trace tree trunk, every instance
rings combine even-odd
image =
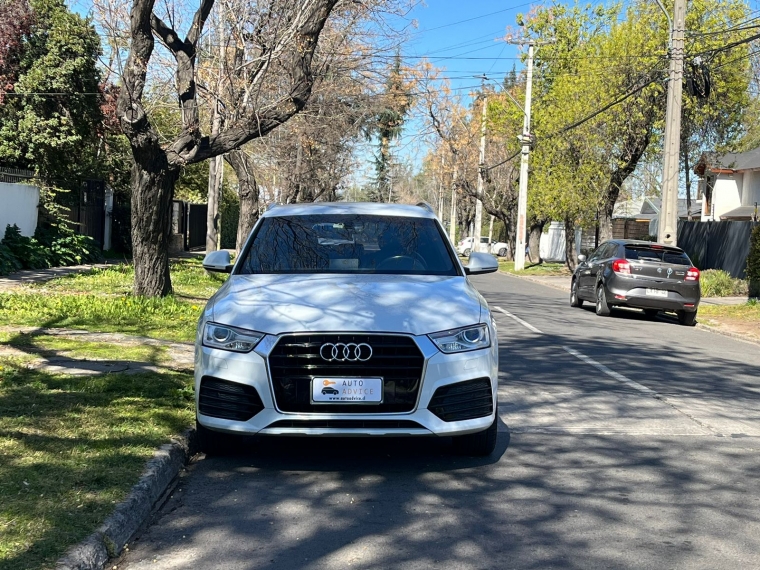
[[[259,215],[259,190],[255,177],[253,159],[240,149],[226,155],[227,161],[235,171],[239,185],[239,193],[240,209],[236,243],[236,249],[239,253],[257,220]]]
[[[577,266],[578,261],[576,248],[575,233],[575,225],[574,221],[566,218],[564,223],[565,229],[565,233],[566,265],[571,272],[574,271]]]
[[[209,160],[209,174],[208,187],[207,212],[206,253],[216,251],[218,247],[219,233],[219,210],[220,200],[221,176],[223,168],[222,157],[218,156]]]
[[[132,168],[132,209],[131,213],[132,229],[133,255],[135,270],[134,295],[151,297],[168,295],[173,291],[169,271],[168,252],[172,215],[172,202],[174,187],[180,172],[169,167],[164,154],[147,168],[134,164]]]
[[[539,264],[543,261],[540,256],[540,239],[547,220],[535,220],[530,225],[528,242],[530,257],[530,263]]]

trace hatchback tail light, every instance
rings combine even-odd
[[[615,273],[626,275],[631,275],[631,268],[630,264],[627,260],[621,259],[615,259],[612,264],[612,268]]]
[[[686,272],[685,281],[699,281],[700,276],[700,272],[697,268],[693,267],[692,267]]]

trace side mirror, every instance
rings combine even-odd
[[[582,263],[586,261],[587,259],[587,257],[586,256],[581,254],[581,255],[578,256],[578,262]]]
[[[468,265],[464,267],[467,275],[475,275],[496,272],[498,269],[498,261],[490,254],[478,252],[471,252]]]
[[[231,273],[233,266],[231,262],[229,251],[221,250],[219,251],[214,251],[207,254],[204,259],[202,264],[204,269],[210,272]]]

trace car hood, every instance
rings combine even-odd
[[[212,299],[211,317],[215,322],[276,335],[287,332],[332,331],[403,332],[415,335],[424,334],[470,325],[480,322],[483,299],[464,277],[385,275],[290,275],[232,275]]]

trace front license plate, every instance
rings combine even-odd
[[[647,288],[646,291],[646,295],[648,296],[663,297],[667,297],[668,295],[668,291],[666,290],[662,290]]]
[[[383,378],[329,378],[321,377],[312,379],[312,403],[340,403],[371,404],[383,403]]]

